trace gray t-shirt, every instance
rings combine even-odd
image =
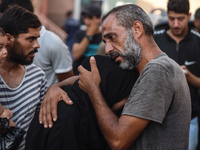
[[[146,65],[133,88],[122,113],[122,115],[129,115],[150,120],[148,125],[141,134],[132,145],[129,149],[138,150],[188,150],[189,128],[191,117],[191,104],[190,95],[187,82],[183,71],[178,64],[167,56],[166,54],[162,53],[153,60]]]
[[[39,67],[44,71],[46,75],[47,81],[48,86],[58,82],[58,79],[56,74],[59,74],[66,73],[72,70],[72,60],[71,55],[65,43],[54,33],[50,31],[46,30],[44,26],[42,26],[42,28],[40,32],[40,38],[38,38],[38,41],[40,45],[40,48],[38,49],[38,53],[36,53],[33,63]]]

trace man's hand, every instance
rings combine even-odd
[[[184,65],[181,66],[181,67],[183,70],[186,76],[190,73],[186,66]]]
[[[11,120],[9,120],[9,126],[11,127],[12,126],[16,126],[16,124]]]
[[[90,26],[87,27],[86,32],[87,35],[93,36],[100,30],[99,27],[99,25],[100,27],[99,22],[97,18],[93,18],[92,23],[91,22]]]
[[[86,93],[88,94],[94,90],[94,89],[98,88],[101,82],[101,80],[99,72],[97,67],[95,58],[92,56],[90,59],[91,72],[87,70],[81,66],[78,67],[79,75],[79,79],[78,83],[80,88]]]
[[[57,105],[59,101],[64,100],[67,104],[72,105],[73,103],[69,97],[68,97],[67,93],[63,91],[60,87],[55,84],[51,86],[50,86],[46,93],[45,97],[41,105],[39,116],[39,120],[40,124],[43,124],[45,128],[51,128],[53,126],[52,117],[54,122],[57,120]]]

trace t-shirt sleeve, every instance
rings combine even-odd
[[[85,36],[85,32],[81,30],[79,30],[75,33],[74,38],[74,43],[72,44],[76,43],[80,43],[84,37]]]
[[[66,73],[70,71],[71,69],[72,71],[72,60],[71,55],[68,48],[65,44],[65,43],[60,40],[62,39],[59,39],[58,37],[53,39],[56,40],[51,44],[51,48],[50,46],[49,49],[51,60],[50,58],[52,66],[56,74],[62,73]]]
[[[129,115],[153,121],[160,123],[162,123],[167,113],[173,97],[174,92],[173,79],[170,74],[170,73],[166,71],[163,67],[157,64],[153,64],[155,65],[149,65],[145,67],[145,70],[143,70],[138,80],[133,88],[122,113],[122,115]]]

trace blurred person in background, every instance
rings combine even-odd
[[[72,59],[68,48],[64,42],[54,33],[48,30],[43,26],[42,27],[40,31],[40,38],[38,38],[38,41],[40,45],[40,49],[39,47],[38,52],[35,56],[33,63],[39,67],[45,72],[47,80],[48,86],[63,80],[69,77],[73,76],[72,63]],[[10,6],[8,5],[13,5],[15,4],[20,6],[34,13],[34,9],[31,1],[29,0],[3,0],[0,4],[0,12],[2,13]]]
[[[195,13],[194,18],[194,22],[193,22],[197,32],[200,33],[200,8],[198,8]]]
[[[67,34],[67,36],[66,43],[70,51],[71,54],[72,52],[72,45],[74,41],[74,36],[77,30],[79,29],[80,25],[79,21],[75,20],[73,17],[73,11],[67,11],[66,14],[66,19],[64,25],[64,27],[63,27]]]
[[[86,57],[90,56],[95,55],[100,43],[102,40],[101,31],[100,33],[101,14],[101,9],[99,6],[91,4],[92,5],[87,6],[82,12],[83,19],[86,26],[86,30],[81,30],[77,31],[75,36],[74,38],[74,42],[72,50],[73,58],[74,59],[73,66],[74,75],[77,75],[78,73],[77,69],[80,64],[84,61]]]
[[[189,12],[189,8],[190,8],[188,0],[169,0],[167,6],[168,20],[169,28],[163,29],[165,30],[156,31],[154,35],[155,40],[158,45],[167,55],[173,59],[180,65],[184,68],[188,70],[195,76],[200,77],[200,38],[199,34],[191,29],[188,24],[191,16]],[[192,112],[190,128],[189,141],[189,150],[196,150],[198,142],[198,133],[199,129],[198,122],[198,116],[200,108],[200,104],[199,97],[198,88],[195,83],[190,80],[188,74],[185,74],[187,79],[190,90],[192,106]]]

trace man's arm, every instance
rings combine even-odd
[[[112,149],[126,149],[131,146],[131,145],[149,123],[149,120],[147,120],[139,118],[133,116],[123,115],[119,118],[116,116],[108,106],[105,101],[101,93],[100,87],[99,86],[101,81],[100,76],[98,70],[96,66],[96,61],[90,59],[91,69],[92,71],[90,72],[86,70],[81,66],[78,69],[80,73],[79,76],[79,84],[80,88],[88,94],[95,110],[96,114],[101,130],[103,133],[105,138]]]
[[[90,42],[88,38],[86,37],[84,37],[80,43],[74,43],[72,50],[72,52],[74,60],[78,60],[83,54],[85,51],[87,47]],[[96,19],[95,17],[92,21],[94,23],[91,23],[91,25],[87,27],[86,31],[86,35],[91,36],[93,37],[99,30],[99,24]]]
[[[80,43],[74,43],[72,49],[72,53],[74,61],[75,60],[77,60],[82,56],[86,49],[89,43],[89,41],[85,36]]]
[[[71,71],[64,73],[56,74],[58,78],[59,82],[60,82],[68,78],[73,76],[73,70],[69,70]]]
[[[54,122],[55,121],[57,120],[57,103],[62,100],[64,100],[67,104],[72,105],[73,103],[69,97],[68,97],[67,93],[62,90],[61,88],[65,87],[67,85],[72,85],[78,78],[78,76],[73,76],[71,77],[66,79],[61,82],[54,84],[49,87],[43,100],[41,106],[39,116],[39,120],[40,124],[43,124],[45,128],[51,127],[53,126],[52,117]]]

